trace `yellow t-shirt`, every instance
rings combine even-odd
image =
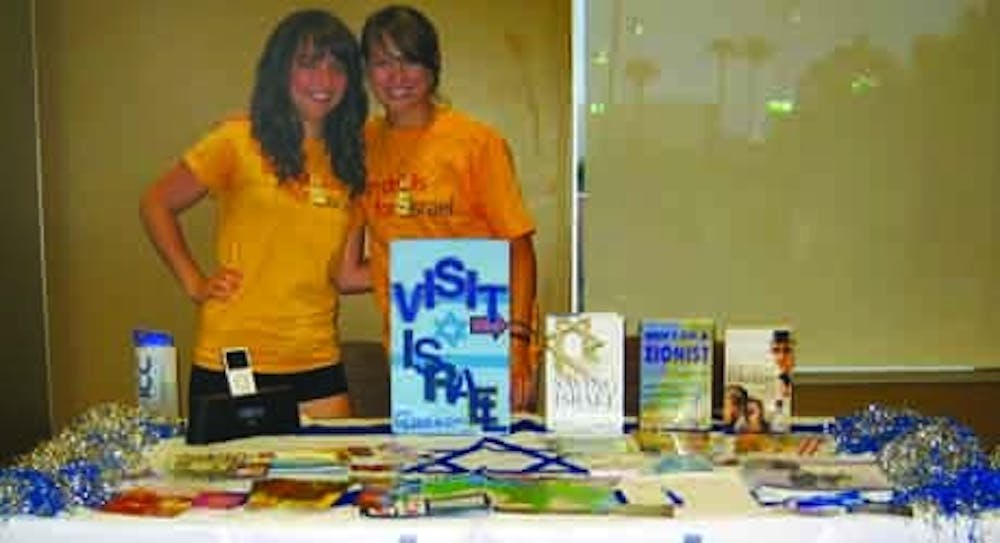
[[[315,369],[339,360],[339,343],[336,327],[339,294],[331,279],[331,270],[339,265],[346,233],[359,216],[349,196],[349,188],[333,174],[322,140],[304,140],[305,173],[300,181],[279,183],[274,171],[251,133],[251,122],[245,118],[224,121],[186,152],[183,161],[217,201],[215,253],[217,264],[238,268],[244,276],[238,294],[226,301],[210,300],[201,305],[194,359],[196,365],[210,369],[221,369],[220,350],[226,347],[248,347],[255,370],[266,373],[288,373]]]
[[[409,129],[391,128],[383,118],[370,120],[365,128],[367,181],[362,203],[369,233],[369,254],[374,294],[385,319],[388,314],[388,287],[389,241],[407,238],[479,238],[514,239],[533,232],[534,224],[524,204],[506,142],[494,129],[450,108],[438,106],[432,123],[425,127]]]

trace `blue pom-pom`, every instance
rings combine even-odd
[[[177,423],[149,420],[143,420],[140,424],[145,433],[155,442],[159,440],[172,438],[180,435],[184,432],[181,424]]]
[[[104,480],[101,468],[96,463],[80,460],[74,460],[61,467],[57,473],[67,492],[70,501],[74,504],[90,507],[98,507],[102,505],[110,498],[111,490]]]
[[[926,507],[932,514],[948,518],[959,516],[977,517],[983,513],[1000,508],[1000,471],[982,452],[978,439],[970,429],[950,419],[925,417],[909,411],[894,410],[873,405],[853,415],[837,418],[828,431],[834,436],[840,451],[850,453],[877,453],[881,465],[896,489],[893,502],[898,505],[917,505]]]
[[[984,512],[1000,508],[1000,470],[992,469],[983,465],[963,469],[954,473],[941,473],[926,484],[901,492],[902,499],[909,503],[927,505],[946,516],[964,515],[976,516]]]
[[[911,412],[894,410],[875,405],[871,405],[866,409],[850,416],[838,417],[830,430],[834,437],[839,451],[854,454],[878,452],[887,444],[900,436],[913,430],[925,422],[926,418]]]
[[[66,507],[66,502],[62,492],[56,482],[49,474],[34,469],[13,468],[0,470],[0,515],[7,516],[26,514],[41,516],[54,516]]]

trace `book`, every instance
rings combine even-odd
[[[305,479],[347,479],[349,475],[350,463],[350,454],[346,448],[279,450],[274,452],[269,464],[268,476],[275,478],[290,479],[294,478]]]
[[[742,475],[754,498],[762,505],[796,505],[809,502],[818,502],[832,503],[850,508],[868,504],[891,502],[893,487],[879,466],[872,461],[840,458],[810,458],[790,459],[786,457],[765,458],[751,458],[743,463]]]
[[[488,481],[488,488],[496,510],[500,512],[544,514],[608,514],[621,503],[616,492],[617,479],[592,477],[580,478],[493,478]]]
[[[869,458],[792,458],[780,457],[758,457],[745,460],[742,465],[743,476],[751,487],[764,486],[804,491],[877,490],[892,490],[892,485],[878,464]]]
[[[349,473],[351,480],[369,482],[376,482],[396,477],[403,459],[389,451],[366,446],[353,445],[347,449],[350,456]]]
[[[763,455],[801,457],[831,457],[836,455],[836,443],[832,436],[819,433],[783,433],[759,434],[743,433],[726,437],[733,440],[732,450],[735,455]]]
[[[518,477],[491,478],[485,483],[496,511],[523,514],[557,514],[610,515],[671,517],[675,507],[683,503],[679,495],[663,486],[656,480],[635,478],[624,480],[614,477],[589,476],[572,478]]]
[[[728,328],[725,334],[725,388],[723,394],[722,421],[737,432],[787,431],[792,411],[792,378],[795,362],[795,344],[792,331],[788,326],[767,328]]]
[[[398,434],[466,434],[507,432],[510,424],[510,330],[509,243],[501,240],[437,239],[433,240],[396,240],[390,246],[390,406],[392,431]]]
[[[116,492],[100,509],[105,512],[135,516],[168,517],[174,517],[190,509],[192,502],[191,496],[184,494],[171,493],[144,487],[132,487]]]
[[[331,508],[348,488],[347,482],[322,481],[268,478],[255,481],[252,486],[245,504],[245,508],[252,509],[282,508],[293,509],[320,510]]]
[[[267,474],[268,468],[271,458],[270,453],[247,453],[231,451],[197,451],[178,453],[172,457],[169,466],[169,473],[175,477],[218,480],[259,478]]]
[[[712,458],[720,449],[721,435],[707,431],[695,431],[651,432],[640,429],[634,436],[641,451],[649,453],[683,455],[698,455]]]
[[[624,420],[624,322],[620,315],[612,313],[581,313],[546,316],[545,381],[545,419],[547,428],[552,432],[583,435],[594,434],[621,434]]]
[[[492,506],[481,476],[447,476],[424,479],[405,478],[397,480],[390,484],[365,484],[356,502],[362,514],[370,517],[393,518],[404,518],[446,516],[462,516],[488,512]]]
[[[197,493],[192,500],[192,507],[206,509],[225,510],[240,507],[246,502],[247,494],[242,492],[215,490],[207,490]]]
[[[708,319],[684,319],[680,320],[648,320],[640,322],[640,350],[639,427],[645,431],[663,431],[681,429],[711,429],[714,323]]]

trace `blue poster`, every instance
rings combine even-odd
[[[509,246],[507,241],[466,239],[439,239],[435,240],[396,240],[390,245],[390,334],[391,422],[393,432],[403,434],[469,434],[507,431],[510,423],[509,382],[509,317],[510,313]]]

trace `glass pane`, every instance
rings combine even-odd
[[[1000,284],[998,142],[997,14],[979,0],[592,0],[587,5],[587,108],[585,138],[586,192],[581,236],[584,309],[623,311],[633,327],[641,317],[713,317],[719,325],[786,322],[797,328],[803,365],[899,364],[1000,366]]]

